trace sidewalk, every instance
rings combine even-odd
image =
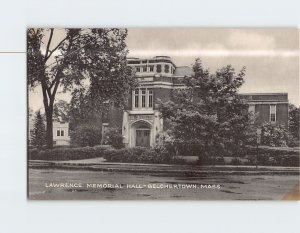
[[[93,158],[93,159],[62,161],[52,161],[30,160],[28,165],[30,169],[53,169],[76,170],[84,170],[108,172],[123,172],[147,174],[166,174],[174,176],[184,175],[189,176],[223,175],[221,174],[234,175],[299,175],[299,167],[279,167],[259,166],[256,170],[256,166],[235,166],[231,165],[219,166],[206,166],[184,165],[155,164],[126,163],[117,163],[107,162],[102,158]]]

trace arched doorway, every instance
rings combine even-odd
[[[150,147],[151,135],[151,125],[148,123],[144,121],[139,121],[134,123],[133,124],[132,126],[134,137],[133,136],[134,144],[137,147]]]

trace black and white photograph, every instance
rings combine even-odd
[[[300,144],[299,133],[300,105],[299,94],[299,28],[148,28],[50,28],[27,28],[27,184],[28,200],[299,200],[299,170]]]

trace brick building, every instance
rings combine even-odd
[[[124,140],[125,147],[133,147],[137,146],[148,147],[154,145],[156,135],[164,129],[164,122],[160,115],[158,108],[157,99],[164,101],[168,101],[171,97],[171,93],[173,89],[184,87],[180,80],[184,77],[193,75],[193,71],[191,67],[185,66],[176,66],[173,62],[170,57],[164,56],[157,56],[150,59],[128,58],[128,65],[135,71],[135,75],[138,80],[139,86],[131,94],[128,100],[128,104],[122,112],[114,111],[113,117],[115,121],[122,123],[122,133]],[[276,124],[288,125],[288,97],[287,93],[254,93],[252,94],[240,94],[249,104],[249,111],[259,113],[255,124],[260,125],[265,122],[272,122]],[[110,127],[108,116],[108,121],[104,123],[103,128]]]

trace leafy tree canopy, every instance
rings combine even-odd
[[[47,121],[47,146],[52,148],[53,144],[52,126],[53,108],[56,94],[59,86],[63,87],[64,90],[72,90],[76,87],[84,88],[89,90],[95,104],[100,104],[104,101],[111,99],[120,104],[124,102],[130,88],[133,83],[132,72],[126,67],[126,56],[128,52],[126,48],[125,40],[127,33],[126,29],[105,28],[99,29],[39,29],[30,28],[27,33],[28,85],[31,89],[37,86],[42,86],[43,100]]]
[[[289,106],[289,131],[295,139],[299,142],[300,138],[300,127],[299,129],[300,123],[300,107],[297,108],[297,107],[291,104]]]
[[[53,112],[53,119],[57,121],[69,122],[69,117],[70,105],[67,101],[61,100],[57,101],[59,102],[54,103]]]
[[[226,153],[237,155],[246,143],[250,143],[253,139],[252,121],[254,116],[248,113],[248,105],[239,96],[237,92],[244,82],[245,67],[236,75],[234,68],[229,65],[218,70],[214,73],[210,73],[208,69],[204,69],[200,60],[198,58],[193,66],[194,74],[192,77],[185,77],[182,81],[186,88],[174,90],[172,100],[164,103],[160,102],[160,109],[163,117],[169,121],[172,127],[172,133],[176,144],[184,151],[190,153],[207,156],[212,155],[223,155]]]

